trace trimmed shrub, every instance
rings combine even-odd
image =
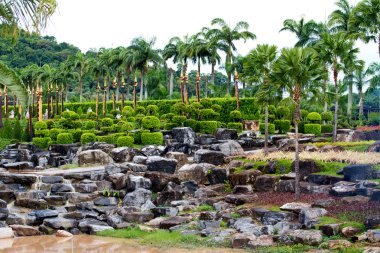
[[[305,124],[308,124],[304,121],[302,121],[298,123],[298,132],[300,133],[304,133],[305,132],[304,129]]]
[[[74,121],[75,120],[79,120],[80,118],[79,114],[75,112],[71,111],[69,112],[70,116],[70,119]]]
[[[171,130],[176,127],[177,127],[179,126],[175,123],[165,123],[164,128],[166,130]]]
[[[268,134],[274,134],[275,132],[275,124],[268,123]],[[265,125],[264,123],[260,123],[259,128],[259,129],[262,135],[263,134],[264,136],[265,132]]]
[[[333,131],[333,125],[331,124],[324,124],[326,125],[322,125],[321,128],[321,133],[332,133]]]
[[[153,116],[145,116],[142,120],[142,127],[145,129],[153,130],[154,129],[159,129],[160,127],[160,121],[157,117]]]
[[[277,117],[280,119],[288,118],[290,114],[290,112],[289,108],[288,108],[284,106],[279,106],[277,109]]]
[[[87,112],[86,117],[88,119],[95,120],[97,115],[96,114],[95,112]]]
[[[145,130],[139,129],[140,130],[136,130],[133,132],[128,133],[128,136],[130,136],[134,138],[134,142],[135,144],[139,144],[143,143],[141,141],[141,137],[142,133],[149,133],[149,130]]]
[[[274,122],[275,118],[276,118],[274,114],[268,114],[268,121],[269,123]],[[260,116],[260,120],[264,122],[265,120],[265,114],[261,114]]]
[[[243,124],[241,123],[235,122],[231,122],[227,124],[227,128],[230,129],[236,129],[238,133],[241,133],[243,130]]]
[[[115,133],[110,135],[112,138],[112,144],[117,144],[117,141],[119,137],[125,136],[125,134],[123,133]]]
[[[80,129],[70,129],[68,132],[72,134],[73,138],[73,142],[79,142],[82,134],[83,134],[83,131]]]
[[[110,144],[114,143],[113,142],[112,136],[111,135],[108,135],[104,136],[97,136],[97,137],[98,142],[104,142]]]
[[[101,121],[101,126],[104,127],[109,127],[113,125],[114,123],[113,119],[109,118],[103,118]]]
[[[142,106],[137,106],[135,112],[135,114],[145,114],[146,111],[144,107]]]
[[[307,116],[307,120],[314,123],[320,122],[322,119],[320,114],[316,112],[310,112]]]
[[[43,149],[47,149],[49,145],[49,142],[51,142],[51,138],[49,137],[36,137],[34,138],[33,139],[33,144],[38,147]]]
[[[164,120],[171,122],[173,118],[175,115],[174,113],[169,113],[161,115],[161,119]]]
[[[47,123],[44,121],[39,121],[34,124],[34,129],[37,130],[42,130],[47,129]]]
[[[268,113],[271,114],[275,115],[277,111],[275,106],[273,105],[269,105],[268,108]]]
[[[156,105],[148,105],[146,108],[146,115],[151,116],[158,116],[159,114],[159,107]]]
[[[70,119],[70,111],[66,111],[62,112],[62,116],[61,114],[62,118],[69,119]]]
[[[91,130],[96,129],[97,125],[97,122],[95,121],[85,121],[83,125],[84,125],[84,129],[87,130]]]
[[[48,129],[45,129],[41,130],[35,130],[35,136],[38,137],[49,137],[50,135],[50,133]],[[14,129],[13,131],[13,127],[10,129],[9,130],[10,134],[13,133]]]
[[[177,115],[184,114],[186,111],[186,105],[182,103],[175,103],[171,108],[171,112]]]
[[[57,135],[57,144],[72,144],[73,142],[73,135],[70,133],[61,133]]]
[[[328,122],[332,122],[333,120],[333,113],[331,112],[322,112],[321,115],[322,120]]]
[[[291,124],[289,120],[275,120],[274,123],[276,129],[279,130],[279,133],[286,133],[290,130],[291,126]]]
[[[130,117],[134,116],[135,113],[133,107],[131,106],[124,106],[123,110],[122,111],[123,116]]]
[[[242,115],[240,111],[236,110],[230,112],[230,117],[232,121],[238,121],[242,119]]]
[[[49,137],[50,137],[52,141],[56,141],[57,140],[57,136],[62,132],[62,129],[55,128],[51,128],[53,129],[49,130]]]
[[[209,120],[214,121],[218,119],[220,115],[220,114],[215,112],[214,110],[210,109],[201,109],[199,112],[199,114],[202,120]]]
[[[100,131],[105,132],[103,133],[108,133],[113,132],[114,129],[111,127],[113,126],[109,127],[100,127]]]
[[[319,124],[305,124],[304,129],[304,133],[307,134],[315,134],[317,136],[321,134],[321,125]]]
[[[49,119],[45,121],[47,125],[47,128],[50,129],[54,127],[55,123],[56,122],[52,119]]]
[[[185,128],[186,127],[189,127],[193,129],[196,132],[200,131],[199,130],[198,123],[199,122],[194,119],[186,119],[184,123]]]
[[[156,145],[162,145],[163,143],[163,134],[160,132],[154,132],[152,133],[142,133],[141,137],[141,141],[143,145],[155,144]]]
[[[131,123],[136,122],[136,118],[131,116],[132,117],[127,117],[127,121],[129,122],[133,122]]]
[[[201,133],[212,134],[213,134],[217,131],[215,130],[220,126],[220,122],[216,121],[200,121],[198,123],[200,130]]]
[[[134,139],[132,138],[134,137],[128,136],[120,136],[119,138],[118,136],[117,142],[117,146],[120,147],[129,147],[133,146]]]
[[[93,133],[83,133],[81,136],[80,140],[82,145],[89,143],[95,142],[96,140],[96,135]]]
[[[186,116],[175,116],[172,118],[172,122],[180,126],[184,125],[183,124],[186,120]]]
[[[300,110],[302,119],[303,120],[307,119],[307,117],[309,113],[309,111],[302,109]]]
[[[213,104],[211,107],[211,109],[218,113],[221,111],[222,107],[221,106],[217,104]]]

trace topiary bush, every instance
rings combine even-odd
[[[146,110],[143,106],[137,106],[135,112],[135,114],[145,114]]]
[[[268,124],[268,134],[274,134],[275,132],[275,124],[269,123]],[[259,128],[259,129],[261,133],[261,134],[265,134],[265,125],[264,123],[260,123]]]
[[[333,120],[333,113],[331,112],[322,112],[321,115],[322,120],[326,122],[332,122]]]
[[[56,141],[57,140],[57,136],[62,132],[62,129],[54,128],[53,128],[49,130],[49,137],[50,137],[52,141]]]
[[[163,134],[160,132],[154,132],[152,133],[142,133],[141,137],[141,141],[143,145],[155,144],[156,145],[162,145],[163,143]]]
[[[302,109],[299,111],[301,112],[301,116],[302,120],[306,120],[309,113],[309,111]]]
[[[180,126],[184,125],[183,124],[186,120],[186,116],[175,116],[172,118],[172,122]]]
[[[186,127],[188,127],[192,128],[194,132],[198,132],[199,131],[198,122],[197,120],[193,119],[186,119],[184,123],[185,128]]]
[[[158,116],[159,114],[159,107],[156,105],[148,105],[146,108],[146,115],[151,116]]]
[[[135,113],[133,107],[129,106],[124,106],[123,110],[122,111],[122,115],[126,117],[130,117],[134,116]]]
[[[326,125],[322,125],[321,128],[321,133],[332,133],[333,131],[333,125],[331,124],[324,124]]]
[[[111,135],[107,135],[103,136],[97,136],[97,137],[98,142],[104,142],[110,144],[114,143],[113,142],[113,139]]]
[[[199,128],[201,133],[212,134],[214,134],[215,133],[217,128],[220,126],[220,122],[216,121],[200,121],[199,123],[198,121]]]
[[[230,119],[233,121],[238,121],[242,119],[242,115],[240,111],[236,110],[232,111],[230,113]]]
[[[86,117],[86,118],[91,120],[95,120],[97,116],[95,112],[87,112]]]
[[[274,115],[276,115],[277,111],[276,107],[273,105],[269,105],[268,108],[268,113]]]
[[[175,123],[165,123],[164,125],[164,129],[167,130],[171,130],[176,127],[177,127],[179,126]]]
[[[199,112],[199,116],[200,116],[202,120],[210,121],[214,121],[218,120],[218,119],[220,115],[220,114],[215,112],[214,110],[210,109],[201,109]]]
[[[322,119],[320,114],[316,112],[310,112],[307,116],[307,120],[311,122],[316,123],[320,122]]]
[[[222,108],[221,106],[217,104],[213,104],[211,107],[211,109],[218,113],[220,113],[220,112]]]
[[[61,133],[57,135],[57,144],[72,144],[74,140],[73,135],[70,133]]]
[[[96,129],[97,125],[97,122],[95,121],[85,121],[83,125],[83,128],[86,130],[92,130]]]
[[[121,136],[117,138],[117,146],[120,147],[132,147],[134,142],[134,141],[133,137],[129,136]]]
[[[109,118],[104,118],[102,119],[101,120],[101,126],[104,127],[109,127],[113,125],[114,123],[113,119]]]
[[[155,129],[159,129],[160,127],[160,121],[157,117],[153,116],[145,116],[142,120],[141,124],[144,129],[154,130]]]
[[[167,122],[172,122],[172,120],[175,115],[174,113],[169,113],[161,115],[161,119],[164,120],[169,121]]]
[[[227,124],[227,128],[230,129],[236,129],[238,133],[241,133],[243,130],[243,124],[238,122],[231,122]]]
[[[89,143],[95,142],[96,140],[96,135],[93,133],[83,133],[81,136],[80,140],[82,145]]]
[[[37,130],[42,130],[47,129],[47,123],[44,121],[37,121],[34,125],[34,129]]]
[[[280,119],[284,119],[289,117],[290,116],[290,112],[289,108],[288,108],[284,106],[279,106],[277,109],[277,117]]]
[[[139,129],[140,130],[136,130],[133,132],[128,133],[128,136],[130,136],[134,138],[134,143],[136,144],[140,144],[142,143],[141,138],[142,133],[149,133],[149,130],[145,130]]]
[[[304,133],[307,134],[316,134],[314,135],[319,136],[321,133],[321,125],[319,124],[305,124],[304,127]]]
[[[49,137],[34,137],[32,143],[36,146],[42,149],[47,149],[49,145],[49,142],[51,142],[51,138]]]
[[[131,116],[132,117],[127,117],[127,121],[129,122],[133,122],[131,123],[136,122],[136,118]]]
[[[279,130],[279,133],[286,133],[290,130],[291,126],[291,124],[289,120],[276,120],[274,121],[275,129]]]

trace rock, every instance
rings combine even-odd
[[[310,174],[308,177],[308,182],[320,185],[329,185],[334,184],[338,182],[343,180],[343,178],[337,176],[318,174]]]
[[[260,247],[266,247],[275,246],[275,244],[273,240],[273,236],[269,235],[262,235],[253,240],[249,241],[247,247],[250,248],[254,249]]]
[[[196,143],[195,142],[196,135],[194,131],[194,130],[189,127],[177,127],[172,129],[172,137],[177,140],[176,141],[180,143],[192,145]]]
[[[174,182],[172,183],[180,184],[180,182],[179,178],[175,175],[162,172],[148,171],[144,174],[144,177],[150,179],[151,183],[151,187],[153,192],[160,192],[166,187],[169,182]]]
[[[128,212],[124,214],[123,217],[125,221],[135,223],[144,223],[153,219],[154,217],[154,215],[152,213],[148,212]]]
[[[346,150],[343,147],[339,146],[327,145],[323,145],[325,146],[320,147],[319,152],[331,152],[329,151],[337,152],[341,152]]]
[[[115,190],[120,190],[126,188],[127,186],[128,175],[127,175],[123,173],[115,173],[113,174],[108,176],[108,180],[112,182]]]
[[[368,241],[373,243],[377,243],[380,242],[380,229],[376,229],[372,230],[368,230],[367,233]]]
[[[319,207],[323,208],[330,207],[336,204],[336,201],[333,199],[318,199],[320,200],[315,200],[313,204],[312,203],[312,207]]]
[[[307,209],[311,208],[311,205],[306,203],[294,202],[290,203],[287,203],[281,206],[280,209],[284,211],[291,211],[296,213],[300,213],[302,209]]]
[[[36,182],[37,180],[37,176],[28,174],[16,174],[11,173],[7,174],[0,174],[0,181],[1,181],[6,184],[22,184],[30,185]]]
[[[16,224],[21,225],[25,225],[26,220],[25,217],[19,214],[13,213],[15,214],[10,213],[12,214],[9,214],[6,220],[6,224],[11,225]]]
[[[294,219],[294,215],[290,213],[285,212],[269,211],[267,212],[265,212],[263,216],[261,218],[262,223],[265,225],[274,225],[279,222],[286,221],[290,221]]]
[[[12,229],[13,228],[5,227],[1,227],[0,230],[0,239],[14,238],[12,237],[14,237],[14,233]]]
[[[208,171],[214,168],[215,168],[215,166],[211,164],[207,163],[199,163],[195,164],[187,164],[181,167],[178,171],[178,176],[181,181],[193,180],[197,182],[199,184],[203,184],[207,183],[207,177]]]
[[[363,252],[361,253],[380,253],[380,247],[365,247]]]
[[[75,190],[71,184],[59,183],[55,183],[57,184],[53,184],[51,188],[51,192],[53,193],[62,192],[74,192]]]
[[[244,154],[244,151],[240,144],[237,141],[229,140],[221,144],[219,144],[219,148],[222,153],[226,156],[236,156]]]
[[[354,203],[358,204],[363,203],[361,204],[365,203],[364,204],[369,202],[370,198],[369,197],[359,196],[347,196],[349,197],[344,197],[341,199],[343,203],[348,204],[356,204]]]
[[[78,223],[76,220],[72,219],[68,219],[58,217],[54,218],[44,219],[43,224],[54,229],[68,230],[69,229],[74,228],[76,227]]]
[[[110,155],[114,161],[118,163],[129,162],[133,159],[137,152],[136,149],[128,147],[118,147],[120,148],[116,148],[112,149]]]
[[[159,156],[152,156],[148,158],[146,162],[148,170],[149,171],[156,171],[168,173],[172,174],[175,172],[177,164],[177,160],[173,159],[164,158]]]
[[[314,160],[308,159],[310,160],[300,160],[299,163],[299,167],[300,175],[301,179],[313,173],[320,172],[321,170],[321,169]],[[292,171],[295,171],[295,164],[293,161],[291,167],[292,167]]]
[[[240,249],[246,248],[248,244],[251,241],[253,241],[257,238],[253,235],[248,235],[241,233],[237,233],[239,234],[236,234],[231,238],[232,248],[242,248]]]
[[[110,144],[102,142],[96,142],[94,143],[89,143],[83,146],[82,147],[82,148],[84,151],[89,150],[100,150],[108,154],[112,153],[110,152],[117,146],[114,144]]]
[[[233,189],[233,193],[236,194],[243,194],[252,193],[252,186],[250,185],[236,185]]]
[[[372,144],[368,147],[367,152],[380,152],[380,141],[378,141]]]
[[[124,172],[123,170],[122,172],[122,167],[118,165],[113,164],[109,164],[105,166],[105,174],[109,176],[115,174]]]
[[[118,205],[118,199],[115,197],[100,197],[94,200],[94,204],[100,206],[114,206]]]
[[[34,168],[34,164],[31,162],[16,162],[12,163],[7,163],[2,165],[5,169],[10,170],[27,170],[32,169]]]
[[[10,225],[10,226],[13,230],[16,236],[34,236],[41,235],[41,232],[37,229],[31,226],[23,225]]]
[[[216,131],[215,136],[217,140],[234,140],[238,139],[238,137],[237,130],[233,129],[219,128]]]
[[[331,195],[339,197],[353,196],[356,195],[356,191],[355,184],[343,181],[336,183],[332,188],[330,192]]]
[[[282,242],[286,242],[290,241],[293,243],[297,244],[302,244],[315,246],[320,244],[322,241],[322,234],[320,231],[314,230],[296,230],[292,231],[288,231],[290,232],[279,237],[279,241]]]
[[[147,170],[147,166],[142,164],[132,163],[127,163],[123,164],[126,165],[129,169],[130,171],[137,172],[146,172]]]
[[[179,216],[174,216],[176,217],[171,217],[162,221],[159,225],[159,228],[162,229],[168,229],[175,226],[183,224],[187,222],[187,219],[183,217]]]
[[[145,165],[146,163],[147,158],[146,156],[136,155],[138,156],[134,156],[132,160],[132,163],[140,164]]]
[[[127,194],[126,195],[123,200],[123,206],[130,206],[137,207],[139,208],[149,200],[151,200],[152,192],[143,188],[139,188],[134,191]]]
[[[169,182],[163,191],[158,194],[157,200],[157,204],[159,205],[166,206],[170,205],[171,202],[177,200],[182,200],[183,195],[183,191],[181,186],[176,184],[172,182]]]
[[[224,159],[225,155],[221,152],[219,151],[215,151],[203,149],[196,151],[194,157],[194,162],[199,163],[207,163],[215,165],[221,165],[224,163]]]
[[[114,162],[112,158],[106,153],[103,151],[99,149],[94,149],[96,150],[89,150],[81,151],[78,155],[78,165],[80,166],[91,165],[95,165],[99,164],[102,165],[106,165]]]
[[[325,225],[321,225],[319,228],[323,233],[324,234],[328,236],[332,236],[340,234],[339,233],[339,228],[341,224],[327,224]]]
[[[367,228],[372,229],[373,229],[379,226],[380,224],[380,215],[369,215],[366,219],[364,223]]]
[[[128,175],[127,184],[127,190],[129,191],[133,191],[139,188],[150,189],[152,184],[150,180],[150,179],[140,176]]]
[[[349,227],[344,227],[341,232],[344,237],[349,238],[354,236],[360,232],[360,228],[359,228],[348,226]]]
[[[257,199],[257,195],[255,194],[230,194],[225,197],[225,202],[237,205],[242,205],[248,203],[252,203]]]
[[[352,246],[351,242],[350,242],[346,240],[329,240],[328,243],[328,248],[331,249],[344,249],[348,248]]]
[[[57,230],[56,234],[54,234],[58,237],[71,237],[74,235],[69,232],[64,230]]]
[[[261,175],[256,178],[254,185],[255,190],[259,192],[267,192],[274,191],[277,179],[275,176]]]
[[[198,189],[198,184],[194,181],[184,181],[186,182],[181,182],[181,184],[180,184],[182,188],[184,194],[189,194],[191,195],[195,193]]]
[[[75,189],[76,192],[83,193],[92,193],[97,191],[98,187],[96,183],[94,182],[88,182],[84,183],[72,184]]]
[[[79,230],[83,233],[88,233],[86,234],[94,235],[98,232],[105,230],[113,230],[113,228],[109,226],[108,225],[106,222],[104,222],[94,219],[85,219],[81,221],[80,221],[78,225]]]
[[[167,157],[165,158],[173,159],[177,160],[177,169],[188,163],[188,159],[187,155],[181,152],[168,152],[165,156]]]
[[[33,199],[19,199],[15,201],[15,206],[18,206],[33,209],[47,209],[48,207],[48,205],[46,201],[42,199],[37,199],[39,200]]]
[[[380,190],[373,190],[371,198],[371,201],[380,201]]]
[[[253,185],[255,182],[257,177],[261,175],[262,174],[260,171],[256,170],[249,170],[247,171],[240,172],[238,173],[230,174],[229,176],[229,180],[232,186],[239,185],[246,185],[248,184]]]
[[[228,178],[227,177],[227,173],[226,169],[222,168],[213,168],[207,171],[207,176],[208,182],[212,185],[218,184],[222,184],[226,182]]]
[[[14,190],[0,190],[0,199],[1,199],[7,202],[10,202],[15,199],[15,197]]]
[[[52,210],[46,209],[48,210],[35,210],[28,214],[35,217],[37,221],[42,221],[47,218],[50,218],[57,217],[59,213],[57,211],[53,210]]]
[[[155,218],[160,216],[173,217],[177,215],[178,213],[178,208],[172,207],[154,207],[156,208],[152,208],[151,210],[154,215]]]
[[[327,213],[327,211],[325,209],[321,208],[304,208],[303,210],[302,208],[299,214],[299,220],[302,225],[307,228],[311,228],[316,224],[318,223],[320,217],[326,215]]]
[[[48,184],[62,183],[63,181],[63,177],[61,176],[42,176],[41,179],[42,182]]]
[[[344,180],[352,182],[354,182],[357,180],[366,180],[372,178],[372,175],[374,170],[372,166],[373,165],[365,164],[356,164],[354,165],[350,165],[343,168],[343,170]]]

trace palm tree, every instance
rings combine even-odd
[[[339,0],[334,3],[339,8],[335,10],[329,15],[329,19],[328,23],[331,28],[332,33],[333,32],[340,32],[353,33],[355,29],[354,28],[350,23],[350,19],[352,19],[353,11],[354,7],[353,6],[349,4],[348,0]]]
[[[121,54],[124,49],[123,47],[116,47],[118,48],[111,49],[109,61],[108,63],[110,68],[114,71],[114,75],[116,76],[116,84],[117,82],[116,89],[116,100],[119,100],[119,89],[121,85],[121,80],[124,67],[124,58],[122,54]]]
[[[219,40],[213,36],[215,35],[209,32],[210,28],[205,27],[201,30],[204,35],[207,41],[207,46],[210,54],[209,57],[209,62],[211,65],[211,84],[215,84],[215,68],[216,64],[220,64],[221,60],[221,58],[217,50],[228,51],[228,46],[223,43],[222,41],[217,41]]]
[[[325,72],[323,65],[319,61],[316,53],[314,50],[307,48],[293,48],[291,49],[283,49],[281,55],[275,63],[273,72],[274,72],[273,78],[278,84],[285,85],[293,96],[293,101],[295,105],[294,117],[295,137],[295,162],[294,160],[296,177],[295,184],[295,195],[298,200],[300,196],[300,188],[299,155],[298,132],[298,123],[300,119],[300,94],[316,81],[323,80]]]
[[[263,103],[265,107],[265,132],[264,153],[267,154],[268,144],[268,106],[274,96],[271,96],[275,90],[273,85],[271,81],[271,77],[273,69],[273,63],[275,62],[277,54],[277,47],[274,45],[270,45],[264,44],[262,45],[258,45],[257,48],[251,51],[246,58],[244,66],[244,71],[251,80],[260,82],[260,89],[257,95],[259,102]]]
[[[72,72],[76,72],[78,77],[79,85],[79,101],[82,102],[83,94],[83,79],[85,72],[85,71],[88,66],[88,60],[82,52],[79,52],[72,56],[69,56],[68,60],[68,64],[70,67]]]
[[[368,73],[372,75],[372,76],[370,80],[369,79],[370,83],[369,91],[374,91],[376,88],[380,89],[380,64],[378,63],[372,63],[369,67]],[[379,115],[380,113],[380,95],[379,97]]]
[[[123,49],[120,53],[120,58],[122,59],[124,68],[125,68],[126,78],[126,95],[127,99],[129,97],[130,83],[130,79],[132,71],[132,63],[133,59],[131,50],[130,50],[127,48],[123,48]]]
[[[353,75],[353,84],[357,87],[359,95],[359,120],[361,120],[363,116],[364,112],[363,111],[363,91],[364,85],[365,85],[370,82],[369,76],[371,73],[371,69],[369,68],[368,67],[365,71],[364,69],[365,65],[363,61],[362,61],[360,65],[357,66]]]
[[[245,43],[249,39],[255,39],[256,35],[248,30],[250,25],[245,21],[241,21],[236,24],[234,28],[230,27],[224,20],[220,18],[216,18],[211,21],[211,25],[219,26],[219,28],[214,28],[209,30],[208,38],[210,36],[220,43],[225,45],[224,49],[226,54],[226,60],[225,67],[228,79],[229,84],[227,88],[227,94],[229,94],[231,82],[232,70],[231,66],[232,64],[233,51],[237,50],[234,42],[243,39]]]
[[[298,40],[295,44],[296,47],[303,47],[308,46],[314,43],[318,40],[318,33],[319,35],[318,24],[313,20],[311,20],[307,22],[305,22],[304,18],[302,18],[297,22],[296,20],[292,19],[286,19],[283,23],[283,27],[280,31],[280,32],[285,31],[289,31],[295,34]]]

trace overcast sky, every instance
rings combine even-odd
[[[335,8],[334,0],[235,0],[231,1],[223,0],[193,0],[189,1],[171,0],[137,0],[133,1],[121,0],[58,0],[58,10],[53,16],[44,34],[55,36],[59,42],[68,42],[78,47],[84,52],[91,48],[127,46],[133,38],[140,36],[147,38],[157,37],[156,47],[163,48],[171,37],[176,36],[190,35],[195,33],[205,26],[210,26],[210,22],[213,18],[220,17],[232,26],[242,19],[250,24],[250,30],[257,35],[257,39],[246,43],[240,42],[236,44],[241,55],[245,55],[259,43],[275,44],[281,47],[292,47],[297,40],[291,32],[279,32],[285,19],[290,18],[298,20],[303,16],[308,20],[324,21]],[[359,58],[364,60],[368,63],[379,60],[375,43],[368,44],[358,43],[360,50]],[[354,0],[349,1],[354,4]]]

